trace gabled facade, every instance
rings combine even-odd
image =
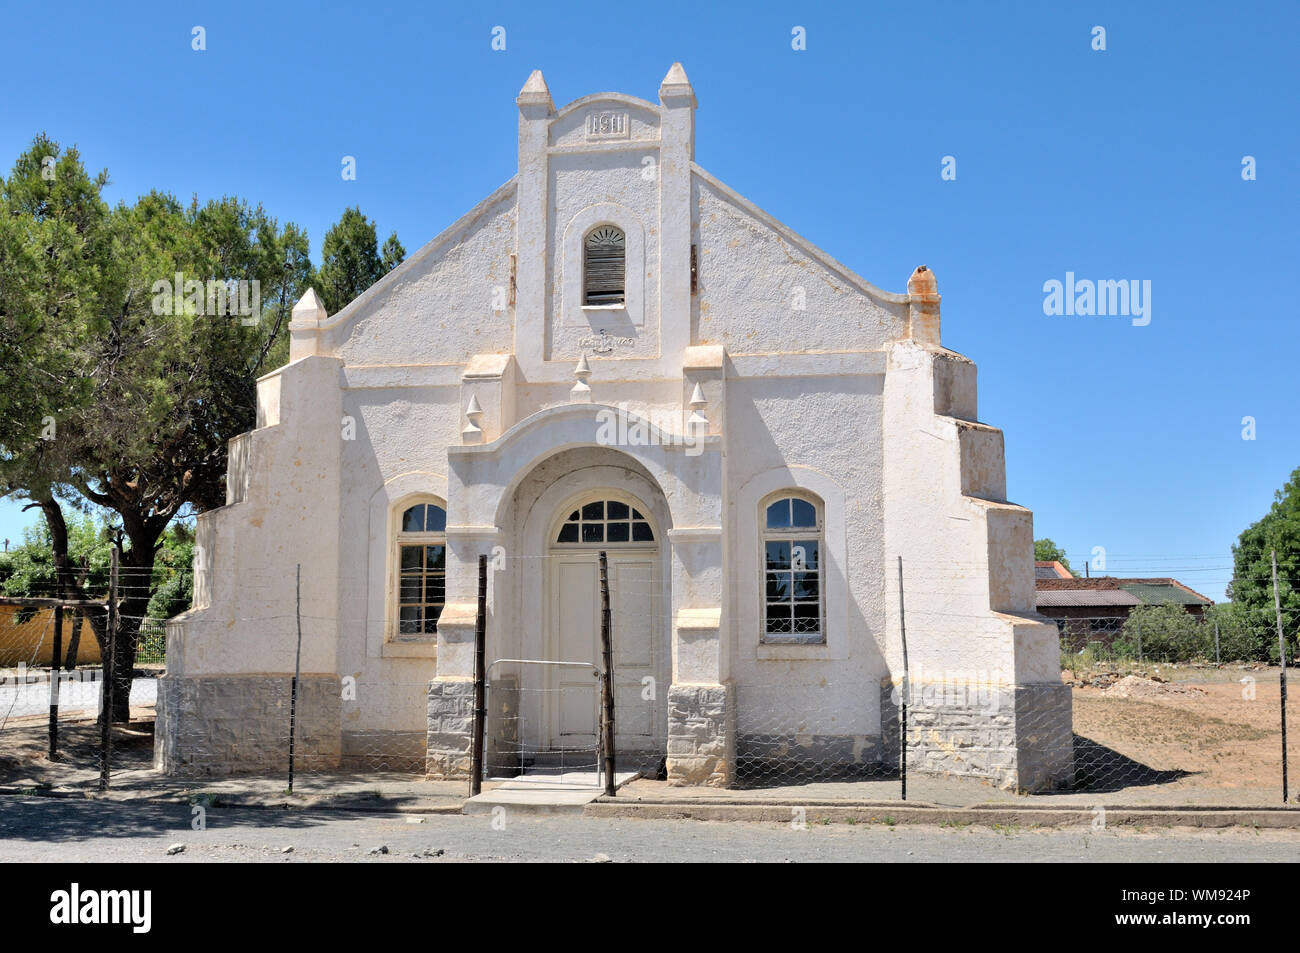
[[[909,734],[913,768],[965,773],[1033,789],[1071,777],[1069,692],[1060,682],[1056,629],[1035,613],[1032,514],[1006,500],[1002,432],[977,420],[975,365],[942,347],[935,275],[920,266],[900,294],[879,290],[694,165],[695,93],[678,63],[660,84],[658,104],[606,92],[556,108],[539,71],[518,94],[518,174],[341,312],[329,316],[310,292],[293,312],[290,363],[259,381],[258,428],[232,442],[227,506],[199,518],[195,608],[172,623],[159,703],[157,764],[169,771],[236,771],[282,761],[283,693],[294,668],[294,564],[301,563],[304,625],[298,719],[307,736],[298,756],[327,768],[374,749],[423,764],[432,778],[468,772],[477,561],[488,555],[488,660],[529,660],[493,670],[489,747],[523,767],[588,735],[590,675],[536,662],[598,663],[597,551],[609,553],[620,753],[678,783],[734,784],[746,765],[836,764],[869,772],[897,760],[896,708],[903,671],[898,560],[902,557],[912,697],[919,679],[994,686],[999,706],[930,705],[925,730]],[[339,682],[368,684],[370,698],[340,699]],[[952,586],[951,566],[965,566],[963,586]]]

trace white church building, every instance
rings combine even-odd
[[[919,266],[900,293],[882,291],[694,164],[695,93],[679,63],[660,84],[657,103],[605,92],[556,108],[539,70],[518,93],[518,173],[338,314],[329,315],[310,290],[293,310],[289,364],[259,380],[256,429],[231,441],[227,505],[198,517],[194,607],[168,624],[166,675],[160,680],[155,763],[169,773],[229,773],[284,766],[290,680],[299,666],[296,757],[303,770],[344,769],[367,761],[421,767],[431,779],[468,776],[479,556],[488,556],[489,756],[523,770],[591,744],[600,623],[599,551],[608,553],[619,761],[682,784],[733,785],[810,768],[878,776],[895,770],[906,641],[909,770],[971,775],[1029,791],[1073,780],[1070,692],[1060,679],[1057,629],[1035,613],[1032,513],[1007,501],[1002,432],[977,418],[975,364],[942,346],[936,276]],[[301,652],[296,658],[295,565],[301,565]]]

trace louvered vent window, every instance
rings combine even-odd
[[[610,305],[620,305],[625,303],[625,276],[626,242],[624,232],[615,227],[606,225],[595,228],[586,238],[584,244],[584,304],[589,306]]]

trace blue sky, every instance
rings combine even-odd
[[[683,62],[698,95],[697,162],[882,289],[900,292],[917,263],[932,267],[943,296],[943,343],[978,362],[981,418],[1006,430],[1008,496],[1035,510],[1036,535],[1055,538],[1079,567],[1101,545],[1112,575],[1173,575],[1218,600],[1230,575],[1230,545],[1300,463],[1295,296],[1299,216],[1296,37],[1300,11],[1296,3],[786,4],[251,4],[12,5],[0,43],[9,88],[0,117],[0,163],[6,168],[39,130],[80,148],[88,167],[109,169],[113,202],[159,187],[183,198],[239,194],[308,229],[315,259],[324,230],[353,204],[414,251],[515,172],[516,93],[533,68],[542,68],[557,104],[608,89],[652,99],[673,60]],[[1151,281],[1151,324],[1136,328],[1126,316],[1045,316],[1043,283],[1071,271],[1079,278]],[[31,515],[0,501],[0,535],[18,540]],[[340,178],[342,156],[357,157],[356,181]],[[1242,180],[1242,156],[1255,156],[1257,180]],[[207,50],[190,49],[193,26],[205,27]],[[791,50],[792,27],[806,28],[807,49]],[[493,26],[505,27],[506,51],[491,50]],[[943,156],[956,158],[956,180],[941,179]],[[1106,28],[1106,51],[1091,49],[1095,25]],[[1244,416],[1256,418],[1256,440],[1242,440]]]

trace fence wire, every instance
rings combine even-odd
[[[1282,703],[1276,625],[1164,607],[1141,607],[1125,615],[1089,613],[1057,618],[1060,681],[1019,686],[999,672],[931,671],[914,663],[906,677],[860,660],[804,658],[782,642],[755,658],[732,658],[732,682],[725,687],[673,682],[671,615],[660,563],[610,560],[617,770],[655,783],[722,785],[751,791],[832,784],[824,790],[873,798],[896,798],[906,773],[913,788],[977,800],[982,786],[1046,793],[1159,795],[1176,801],[1243,805],[1274,802],[1282,781]],[[430,656],[339,660],[344,672],[167,682],[165,623],[126,615],[119,631],[133,640],[129,720],[114,729],[115,759],[143,785],[171,776],[251,783],[287,779],[291,754],[296,782],[310,791],[386,780],[419,783],[431,775],[464,780],[469,770],[473,711],[472,683],[435,706],[436,661]],[[543,600],[540,618],[518,633],[488,629],[484,777],[490,782],[534,773],[596,777],[603,767],[599,610],[575,623]],[[99,755],[96,724],[103,688],[100,642],[88,607],[65,607],[62,646],[54,657],[52,608],[0,604],[0,783],[92,787]],[[958,645],[978,622],[959,613],[918,611],[908,616],[915,635]],[[289,632],[299,616],[305,628],[340,621],[326,610],[288,605],[269,615],[237,619],[248,631]],[[494,570],[493,591],[521,601],[528,581],[560,564],[516,558]],[[59,748],[54,761],[47,753],[51,674],[56,668]],[[175,737],[153,737],[154,718],[161,712],[181,726]],[[1292,646],[1300,628],[1295,611],[1282,611],[1283,639]],[[968,580],[955,574],[945,595],[966,596]],[[581,558],[563,560],[576,575],[590,571]]]

